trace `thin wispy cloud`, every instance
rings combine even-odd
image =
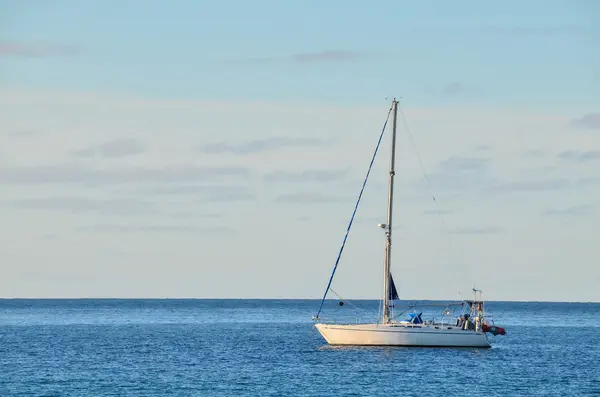
[[[183,211],[180,202],[168,202],[157,200],[122,197],[104,198],[97,198],[82,196],[43,196],[39,197],[28,197],[17,199],[10,199],[0,200],[0,208],[21,209],[30,211],[58,211],[76,215],[89,214],[103,218],[109,217],[135,219],[147,219],[155,217],[182,220],[200,220],[204,221],[223,218],[225,214],[216,212],[194,213],[189,207]],[[240,198],[222,197],[212,197],[214,202],[230,202]]]
[[[579,25],[557,24],[549,24],[545,26],[533,26],[503,25],[505,26],[495,25],[481,26],[474,28],[478,33],[487,33],[494,34],[526,36],[535,35],[545,36],[554,35],[585,35],[590,34],[590,31],[584,27]]]
[[[349,174],[349,170],[307,170],[303,171],[293,172],[277,171],[265,174],[264,179],[269,182],[280,182],[284,183],[287,182],[292,183],[315,182],[331,182],[341,180],[345,178]]]
[[[573,119],[569,124],[570,126],[582,129],[591,129],[600,130],[600,113],[590,113],[578,118]]]
[[[600,176],[593,176],[591,177],[587,177],[579,178],[576,182],[576,186],[581,187],[597,186],[600,185]]]
[[[347,198],[326,195],[319,193],[293,193],[289,194],[284,194],[277,196],[274,200],[275,202],[286,203],[336,203],[343,202],[347,201]]]
[[[455,211],[451,210],[444,210],[441,209],[437,210],[424,210],[422,213],[422,214],[427,215],[450,215],[455,213]]]
[[[127,138],[121,138],[90,146],[85,148],[72,151],[72,154],[77,157],[88,158],[96,157],[113,158],[119,158],[143,153],[145,149],[144,145],[139,140]]]
[[[308,138],[296,138],[276,137],[266,139],[254,140],[246,142],[238,143],[216,142],[207,144],[200,148],[202,152],[210,154],[218,154],[227,153],[237,155],[244,155],[253,154],[282,149],[287,148],[310,147],[317,147],[326,145],[326,142],[318,139]]]
[[[38,234],[34,236],[34,239],[44,241],[55,241],[60,239],[60,235],[58,233],[54,232],[44,232]]]
[[[338,63],[359,61],[367,57],[369,55],[364,52],[344,50],[327,50],[323,51],[302,53],[279,56],[255,57],[236,59],[229,62],[240,63],[273,63],[280,62],[298,64],[329,63]]]
[[[524,156],[528,158],[538,158],[542,157],[547,153],[542,149],[536,148],[538,149],[533,149],[525,150],[523,153]]]
[[[572,186],[572,182],[566,178],[550,178],[548,179],[542,179],[524,180],[493,184],[487,188],[492,192],[518,192],[541,191],[551,191],[560,190]]]
[[[561,159],[566,161],[583,163],[584,162],[592,161],[596,161],[600,160],[600,150],[591,150],[583,151],[571,150],[560,152],[557,156]]]
[[[432,186],[436,189],[458,192],[469,190],[478,191],[484,194],[542,192],[547,192],[596,186],[600,185],[600,177],[583,177],[579,178],[557,177],[547,177],[527,179],[509,180],[497,177],[490,171],[490,158],[480,157],[468,157],[454,156],[440,162],[433,172],[429,173],[428,178]],[[560,152],[557,156],[564,161],[583,163],[594,161],[600,161],[600,150],[585,150],[579,151],[571,150]],[[543,157],[544,151],[537,149],[530,151],[522,152],[527,157]],[[545,166],[537,170],[543,174],[555,174],[554,167]],[[420,189],[428,188],[420,178],[415,185]]]
[[[177,184],[173,185],[165,185],[146,187],[131,189],[118,189],[114,191],[119,194],[131,194],[146,197],[158,196],[157,199],[163,200],[169,196],[180,200],[184,198],[187,203],[221,203],[244,202],[255,201],[257,197],[250,187],[235,185],[218,185],[210,184],[206,185],[198,184]]]
[[[593,207],[590,205],[576,205],[578,206],[565,207],[567,208],[551,209],[546,210],[542,213],[545,215],[556,216],[585,216],[591,214]]]
[[[108,169],[100,169],[82,166],[82,164],[70,163],[42,166],[0,167],[0,183],[24,185],[61,184],[74,184],[88,186],[94,186],[112,184],[123,184],[137,182],[152,182],[170,184],[185,182],[203,182],[209,180],[228,178],[244,178],[250,175],[249,169],[242,167],[205,167],[193,165],[174,165],[157,168],[133,167],[123,167]]]
[[[543,192],[558,191],[568,189],[575,189],[598,186],[600,185],[600,177],[595,176],[593,177],[586,177],[570,179],[559,177],[555,178],[537,179],[522,180],[502,183],[495,183],[488,186],[485,189],[491,193],[532,192]]]
[[[471,96],[478,95],[482,93],[481,89],[475,86],[469,84],[458,82],[450,82],[442,87],[441,94],[448,97]]]
[[[40,132],[36,130],[28,129],[24,129],[26,130],[21,130],[9,132],[7,135],[11,138],[18,139],[23,139],[27,138],[34,137],[40,134]]]
[[[224,203],[241,202],[256,201],[256,195],[252,193],[246,192],[212,192],[202,196],[197,199],[198,202],[215,202]]]
[[[64,45],[46,42],[27,42],[5,41],[0,41],[0,57],[20,57],[27,58],[71,56],[77,55],[81,52],[78,47],[70,45]]]
[[[0,205],[8,206],[14,208],[33,210],[54,210],[67,211],[72,213],[89,212],[98,213],[104,215],[128,216],[143,215],[149,215],[156,212],[156,205],[147,201],[131,199],[99,199],[77,196],[50,196],[52,197],[23,198],[16,200],[6,200],[0,201]]]
[[[489,163],[489,159],[480,157],[467,157],[453,156],[439,163],[439,167],[445,170],[452,171],[479,171],[485,169]]]
[[[332,50],[328,51],[325,51],[309,53],[304,53],[292,55],[291,58],[294,62],[301,63],[309,63],[332,62],[343,62],[354,61],[359,60],[363,58],[364,54],[359,52],[354,51],[336,50]]]
[[[211,184],[196,184],[184,183],[186,184],[168,185],[141,188],[125,191],[128,192],[146,195],[173,196],[198,196],[202,197],[216,195],[238,195],[250,193],[249,187],[237,185]]]
[[[193,225],[131,225],[109,224],[98,224],[94,225],[84,226],[76,228],[76,232],[106,234],[123,233],[163,233],[167,234],[176,233],[192,233],[205,236],[212,235],[217,235],[221,236],[225,234],[231,234],[235,233],[235,230],[231,228],[223,226],[219,226],[201,227]]]
[[[489,159],[481,157],[469,157],[453,156],[440,162],[433,172],[429,173],[428,178],[429,182],[437,189],[444,189],[452,191],[460,191],[468,189],[479,189],[491,184],[493,180],[489,173],[488,168]],[[428,188],[422,178],[416,184],[422,189]]]
[[[493,227],[472,227],[458,228],[450,230],[449,231],[450,234],[459,235],[486,235],[502,233],[504,230],[498,227]]]

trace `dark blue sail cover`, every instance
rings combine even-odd
[[[393,280],[392,274],[390,273],[389,275],[390,279],[388,295],[388,299],[391,301],[394,300],[398,300],[399,298],[396,287]]]
[[[423,324],[423,321],[421,317],[422,313],[408,313],[408,321],[413,324]]]

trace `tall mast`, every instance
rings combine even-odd
[[[393,116],[392,144],[389,177],[388,209],[388,213],[386,229],[386,245],[384,271],[384,287],[383,310],[383,323],[388,323],[390,320],[389,299],[390,281],[390,265],[391,255],[392,233],[392,221],[393,199],[394,182],[395,172],[395,160],[396,138],[397,112],[398,102],[395,97],[392,104]]]

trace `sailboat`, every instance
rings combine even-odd
[[[399,102],[394,98],[380,136],[361,190],[324,295],[317,313],[313,317],[315,327],[329,345],[380,346],[461,347],[490,348],[491,344],[487,334],[505,334],[504,328],[493,325],[493,321],[488,321],[484,312],[484,302],[481,297],[481,291],[473,288],[474,295],[473,300],[465,300],[454,305],[460,307],[459,314],[454,322],[453,313],[449,309],[452,304],[445,305],[441,320],[423,320],[422,312],[414,311],[415,307],[406,308],[413,310],[406,319],[398,321],[392,312],[393,302],[399,299],[398,293],[391,274],[391,266],[393,211],[397,117]],[[346,242],[372,167],[389,119],[392,113],[392,144],[389,174],[387,222],[378,226],[385,231],[386,242],[385,246],[384,279],[382,303],[382,317],[376,322],[371,323],[341,324],[321,321],[320,315]]]

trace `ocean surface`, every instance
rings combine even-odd
[[[600,396],[600,303],[536,303],[490,302],[486,304],[497,325],[506,326],[507,335],[493,337],[493,349],[411,348],[329,348],[312,327],[312,318],[319,301],[306,300],[0,300],[0,396],[368,396]],[[354,319],[357,313],[377,313],[378,301],[358,301],[342,306],[328,300],[323,313],[336,318]]]

